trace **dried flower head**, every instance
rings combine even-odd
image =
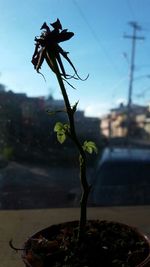
[[[58,61],[57,62],[59,66],[62,77],[66,79],[70,78],[81,79],[78,74],[72,62],[71,61],[68,56],[68,52],[65,52],[59,45],[60,42],[63,42],[68,40],[73,37],[74,33],[72,32],[68,32],[67,28],[63,30],[62,27],[61,23],[59,19],[58,18],[55,22],[50,24],[51,25],[53,29],[51,30],[49,26],[44,22],[41,28],[42,32],[40,36],[39,37],[35,37],[35,49],[34,53],[32,57],[32,63],[37,72],[40,73],[39,71],[45,59],[52,72],[56,73],[54,61],[54,59]],[[63,64],[61,58],[61,56],[66,59],[73,69],[74,71],[74,75],[67,75]]]

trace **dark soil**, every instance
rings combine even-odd
[[[92,220],[87,222],[86,230],[81,242],[77,242],[78,222],[71,222],[52,226],[36,234],[25,243],[25,249],[23,253],[23,259],[27,266],[38,267],[110,267],[135,267],[147,257],[149,253],[149,245],[145,238],[137,232],[137,230],[126,225],[118,223],[105,221]]]

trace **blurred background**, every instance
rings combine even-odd
[[[54,0],[21,1],[19,5],[17,0],[11,2],[7,0],[0,2],[1,15],[0,20],[1,27],[0,32],[1,36],[0,49],[1,58],[0,73],[0,209],[24,209],[62,207],[78,207],[80,196],[80,184],[78,164],[78,153],[69,139],[62,146],[57,142],[56,135],[53,131],[56,121],[67,122],[66,114],[60,112],[55,115],[49,115],[47,111],[64,110],[64,105],[58,84],[55,76],[44,63],[41,70],[46,80],[34,70],[31,60],[34,50],[34,37],[40,35],[40,28],[44,21],[49,25],[59,18],[62,24],[63,29],[67,29],[75,34],[73,38],[66,42],[60,43],[62,48],[67,51],[80,76],[84,78],[89,74],[89,78],[85,81],[70,81],[76,90],[66,84],[66,88],[72,105],[79,101],[78,108],[75,117],[76,126],[80,141],[91,140],[97,144],[98,150],[98,155],[87,155],[87,178],[90,183],[97,185],[96,181],[101,179],[97,172],[105,148],[110,149],[116,148],[141,149],[140,153],[134,150],[134,155],[140,154],[142,160],[143,150],[150,151],[150,64],[149,60],[150,38],[149,0],[100,0],[89,1],[83,0]],[[145,191],[141,185],[144,175],[140,178],[134,179],[134,185],[138,184],[138,189],[134,188],[129,196],[130,200],[137,190],[140,198],[134,198],[134,202],[121,200],[122,194],[115,201],[108,197],[106,201],[94,201],[92,193],[89,200],[89,205],[131,205],[150,204],[150,198],[142,199],[145,194],[149,195],[149,190]],[[110,195],[110,186],[112,186],[112,176],[117,175],[112,173],[107,178],[107,187],[103,188],[104,195]],[[122,173],[116,185],[111,189],[115,195],[122,190],[118,186],[122,186]],[[142,172],[149,175],[145,187],[149,188],[150,180],[150,173],[144,168]],[[69,74],[73,74],[69,65],[64,61],[65,70]],[[129,187],[124,190],[127,194]]]

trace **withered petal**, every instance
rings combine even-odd
[[[60,42],[66,41],[70,39],[74,36],[74,33],[72,32],[68,32],[67,29],[62,31],[59,33],[59,34],[57,42],[59,43]]]
[[[57,17],[57,20],[53,23],[49,24],[55,29],[58,30],[62,30],[62,26],[59,19]]]
[[[50,32],[50,29],[46,23],[47,22],[44,22],[40,29],[40,30],[45,29],[48,31],[46,32]]]
[[[55,68],[52,60],[51,59],[51,58],[48,51],[46,51],[45,55],[45,59],[48,65],[55,74]]]

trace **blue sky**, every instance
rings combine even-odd
[[[87,0],[31,0],[21,1],[15,0],[0,0],[0,8],[1,12],[0,21],[0,34],[1,38],[0,45],[0,83],[6,85],[7,90],[25,93],[29,96],[47,96],[51,94],[57,99],[62,98],[60,92],[55,75],[48,68],[45,64],[42,68],[42,73],[45,75],[46,83],[40,74],[36,73],[31,63],[31,59],[34,49],[34,37],[40,34],[40,28],[45,20],[48,24],[59,18],[62,24],[63,28],[67,28],[75,33],[74,37],[68,41],[60,44],[65,51],[69,51],[69,55],[81,76],[84,77],[89,74],[89,78],[85,82],[79,81],[72,81],[72,83],[77,89],[77,91],[67,86],[67,90],[72,104],[79,100],[79,108],[85,110],[85,114],[91,116],[100,116],[108,112],[110,108],[116,107],[122,101],[127,101],[128,94],[129,70],[131,51],[131,40],[123,38],[124,34],[132,35],[132,29],[127,22],[135,21],[142,27],[142,31],[138,31],[138,36],[146,36],[144,41],[137,41],[135,67],[135,77],[132,97],[134,102],[141,104],[148,104],[150,101],[150,80],[145,76],[150,74],[150,18],[149,14],[150,10],[150,0],[95,0],[91,1]],[[67,72],[72,70],[65,64]]]

